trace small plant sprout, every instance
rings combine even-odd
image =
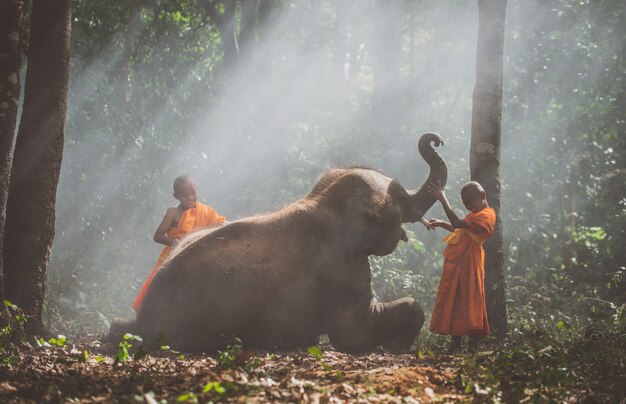
[[[308,353],[315,358],[320,364],[323,370],[328,371],[333,371],[332,367],[323,361],[322,362],[323,353],[319,347],[317,346],[309,346],[307,349]]]
[[[115,363],[123,363],[127,362],[131,360],[131,356],[130,355],[129,350],[133,345],[131,341],[143,342],[143,339],[139,336],[127,333],[123,336],[123,340],[119,344],[117,353],[115,359]],[[142,344],[139,349],[136,355],[140,352],[144,352],[141,349]],[[136,359],[140,359],[137,356]]]

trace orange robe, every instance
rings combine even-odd
[[[455,336],[467,335],[484,337],[490,334],[485,301],[484,280],[484,251],[482,247],[483,242],[493,234],[495,228],[496,216],[494,209],[490,208],[485,208],[476,213],[470,212],[464,219],[470,228],[459,228],[442,240],[448,244],[444,251],[444,265],[429,329],[431,332]]]
[[[225,217],[220,215],[212,208],[197,201],[195,207],[184,211],[179,221],[178,227],[172,227],[167,230],[168,237],[178,241],[187,235],[202,229],[221,225],[225,222]],[[154,277],[162,265],[172,252],[174,248],[173,246],[165,246],[161,252],[159,258],[134,301],[132,305],[133,309],[138,312],[142,304],[151,283]]]

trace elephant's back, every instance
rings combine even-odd
[[[238,334],[262,335],[264,327],[260,325],[252,331],[247,324],[275,324],[271,327],[277,328],[276,323],[289,319],[292,315],[300,316],[317,305],[311,300],[315,295],[312,277],[300,273],[304,263],[297,264],[289,252],[289,243],[295,241],[278,224],[248,220],[231,223],[214,231],[208,232],[184,247],[173,256],[155,278],[138,317],[139,323],[151,328],[151,333],[180,334],[181,330],[194,329],[198,335]]]

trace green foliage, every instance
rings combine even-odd
[[[401,243],[393,254],[383,257],[370,256],[370,266],[372,270],[372,284],[377,295],[383,300],[389,300],[399,297],[412,296],[418,299],[427,310],[433,305],[439,280],[442,262],[440,251],[435,248],[425,248],[426,243],[432,243],[434,237],[431,233],[423,235],[424,239],[420,240],[414,231],[408,230],[406,232],[409,239],[408,243]]]
[[[0,331],[0,346],[5,350],[10,342],[16,339],[23,339],[26,337],[25,328],[27,318],[21,309],[16,305],[5,299],[3,303],[6,308],[8,314],[7,323]]]
[[[619,306],[624,303],[626,288],[620,276],[625,258],[622,246],[626,241],[626,213],[623,202],[626,192],[626,143],[623,136],[623,123],[619,117],[623,110],[616,92],[624,92],[626,62],[621,54],[618,38],[623,38],[626,14],[617,1],[585,2],[579,7],[567,0],[554,0],[547,2],[516,3],[508,10],[510,31],[509,54],[518,56],[508,59],[509,83],[505,88],[504,133],[508,130],[511,146],[503,155],[503,175],[511,186],[504,187],[502,204],[507,214],[504,221],[510,296],[513,307],[521,303],[528,314],[535,321],[562,314],[572,318],[571,326],[581,326],[593,320],[595,315],[589,308],[590,302],[599,299]],[[529,6],[544,17],[528,23]],[[606,312],[609,306],[602,303],[595,311]],[[558,66],[564,66],[576,76],[565,74]],[[530,137],[521,134],[544,134]]]
[[[227,348],[223,351],[218,351],[217,363],[223,369],[236,369],[238,368],[246,372],[249,372],[261,365],[261,360],[250,351],[244,352],[242,342],[238,337],[231,337],[227,343]]]
[[[209,382],[203,387],[202,392],[205,396],[212,397],[219,399],[224,399],[231,395],[242,391],[242,387],[245,391],[245,386],[242,386],[227,380]]]
[[[50,337],[47,341],[42,337],[35,337],[35,341],[38,347],[58,347],[62,349],[67,348],[67,338],[63,335],[59,335],[56,337]]]
[[[457,378],[461,387],[470,392],[506,402],[518,402],[524,400],[544,402],[562,401],[575,397],[581,401],[580,385],[586,385],[590,389],[583,394],[595,394],[595,399],[623,396],[626,392],[623,382],[624,370],[626,366],[626,328],[596,324],[589,327],[582,333],[557,325],[544,324],[529,326],[515,325],[524,329],[516,333],[494,352],[489,352],[466,358]]]
[[[123,340],[119,342],[118,346],[118,350],[115,357],[115,364],[123,364],[133,359],[139,359],[146,355],[146,351],[142,349],[143,347],[143,339],[139,336],[127,333],[123,336]],[[130,350],[133,346],[133,341],[142,343],[137,350],[131,357]]]
[[[322,358],[323,354],[321,350],[318,346],[309,346],[307,349],[308,353],[312,356],[319,360],[320,359]]]
[[[199,403],[197,395],[192,392],[188,392],[181,395],[177,398],[177,402],[182,402]]]
[[[219,351],[217,359],[218,363],[222,368],[227,369],[233,369],[238,367],[238,360],[243,351],[242,343],[240,339],[236,337],[232,337],[227,344],[226,350],[223,351]]]
[[[208,399],[212,399],[223,400],[228,398],[232,394],[237,393],[240,389],[238,385],[229,381],[215,381],[206,383],[202,389],[201,393],[187,392],[177,397],[177,402],[189,402],[193,403],[204,402]]]
[[[210,382],[205,385],[203,389],[203,393],[208,393],[212,391],[216,392],[220,395],[225,393],[226,392],[226,388],[222,386],[222,382]]]
[[[11,352],[12,344],[16,341],[25,339],[26,337],[25,327],[27,319],[22,310],[16,305],[5,299],[2,304],[6,307],[6,325],[0,329],[0,365],[7,365],[17,359]]]
[[[307,349],[308,354],[312,356],[317,360],[324,371],[329,372],[333,370],[333,368],[328,364],[322,360],[323,357],[323,353],[321,349],[317,346],[309,346]]]

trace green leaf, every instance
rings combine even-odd
[[[197,396],[192,392],[189,392],[181,395],[177,398],[177,402],[185,402],[189,401],[194,402],[198,402]]]
[[[85,350],[80,354],[78,354],[77,358],[79,362],[83,363],[87,361],[89,357],[89,352]]]
[[[14,304],[13,304],[8,300],[4,300],[3,302],[5,305],[6,306],[14,310],[16,310],[19,308]]]
[[[309,346],[307,349],[307,350],[310,355],[315,357],[319,359],[323,356],[321,349],[317,346]]]
[[[218,381],[214,382],[210,382],[205,385],[203,389],[203,393],[207,393],[213,390],[214,391],[221,395],[222,394],[226,392],[226,389],[221,385],[222,384]]]
[[[128,333],[127,333],[123,336],[124,340],[130,340],[142,342],[143,341],[142,337]]]

